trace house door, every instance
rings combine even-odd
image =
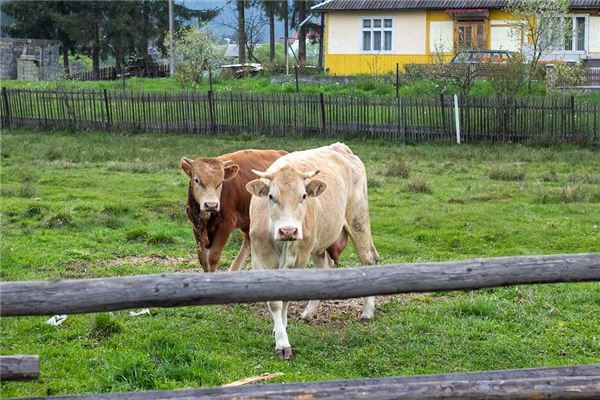
[[[455,21],[455,51],[461,50],[478,49],[485,49],[487,46],[487,38],[486,25],[485,21]]]

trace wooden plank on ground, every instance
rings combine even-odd
[[[126,399],[135,400],[198,399],[216,400],[233,399],[257,400],[304,399],[367,399],[371,400],[402,399],[422,400],[427,399],[555,399],[596,399],[600,397],[600,364],[568,367],[531,369],[433,375],[322,382],[310,382],[287,384],[255,385],[225,388],[213,388],[185,390],[95,394],[79,396],[58,396],[47,398],[54,400],[87,400],[94,399],[117,400]]]

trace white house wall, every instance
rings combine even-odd
[[[361,45],[362,32],[361,29],[361,19],[367,17],[391,17],[393,20],[393,45],[392,52],[382,52],[382,54],[426,54],[426,32],[427,20],[425,11],[415,11],[413,12],[392,13],[370,12],[358,13],[354,12],[350,13],[330,13],[329,19],[328,54],[362,54]]]
[[[590,16],[589,21],[589,51],[593,53],[600,53],[600,16]]]
[[[491,25],[490,40],[490,49],[496,50],[521,51],[521,39],[516,31],[509,25],[515,21],[492,21]],[[501,26],[494,26],[499,25]]]
[[[430,21],[430,53],[447,52],[453,52],[454,21]]]

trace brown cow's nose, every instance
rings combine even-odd
[[[292,241],[297,239],[298,231],[298,229],[294,227],[283,227],[279,229],[279,232],[280,240],[288,241]]]
[[[204,206],[205,210],[210,211],[218,210],[217,209],[220,203],[216,202],[208,201],[209,202],[204,202]]]

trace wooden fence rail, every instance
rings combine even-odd
[[[367,399],[371,400],[402,399],[422,400],[433,399],[594,399],[600,398],[600,365],[582,365],[582,366],[465,373],[459,373],[371,379],[260,385],[226,388],[214,388],[168,391],[159,391],[97,394],[80,396],[58,396],[46,398],[52,400],[88,400],[93,399],[116,400],[126,399],[135,400],[198,399],[216,400],[233,399],[258,400],[303,399]]]
[[[0,356],[0,381],[11,380],[27,380],[38,379],[40,367],[39,360],[39,356],[23,355],[10,355],[8,356]]]
[[[223,304],[280,300],[337,299],[401,293],[458,290],[467,290],[525,284],[592,281],[600,281],[600,253],[585,254],[509,257],[435,263],[421,263],[387,266],[335,269],[314,269],[255,271],[233,273],[172,273],[168,274],[58,281],[8,282],[0,283],[2,316],[12,316],[84,313],[117,310],[140,307],[171,307],[191,305]]]
[[[456,137],[455,105],[452,96],[434,96],[404,97],[279,93],[197,92],[141,92],[110,90],[38,90],[2,88],[1,121],[4,128],[17,127],[51,129],[102,129],[216,134],[245,132],[275,135],[294,135],[324,137],[355,135],[394,142],[443,140],[454,141]],[[516,142],[567,142],[600,143],[600,98],[559,96],[541,97],[459,97],[459,125],[462,142],[491,141]]]

